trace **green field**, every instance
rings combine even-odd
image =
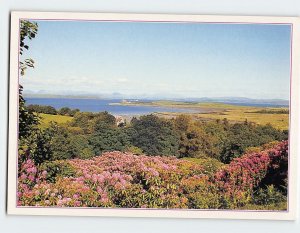
[[[73,119],[73,117],[67,116],[58,115],[54,115],[48,114],[40,113],[37,115],[39,115],[41,119],[40,120],[40,127],[43,128],[47,128],[45,127],[49,126],[50,122],[55,122],[61,124],[67,123]]]
[[[263,125],[270,123],[273,126],[278,129],[284,130],[288,129],[289,123],[289,119],[288,108],[251,107],[247,106],[241,106],[219,103],[202,103],[186,102],[164,101],[154,101],[152,102],[130,102],[120,103],[121,105],[132,106],[158,106],[162,107],[183,108],[192,109],[196,111],[198,110],[202,113],[187,113],[196,119],[203,120],[214,120],[218,119],[222,120],[225,118],[231,122],[242,122],[246,120],[252,122]],[[171,113],[167,112],[161,113],[156,113],[160,117],[170,118],[175,117],[182,113]]]
[[[275,114],[265,113],[258,113],[258,110],[261,110],[261,108],[244,108],[240,108],[228,109],[220,113],[218,113],[212,112],[214,113],[197,114],[197,117],[203,118],[216,119],[222,119],[226,118],[230,121],[240,122],[246,120],[250,122],[254,122],[258,124],[264,125],[269,123],[276,128],[279,129],[283,130],[288,129],[289,121],[289,114],[281,114],[273,113]]]

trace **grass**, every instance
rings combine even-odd
[[[59,124],[64,124],[72,120],[74,118],[69,116],[56,115],[46,114],[40,113],[39,115],[41,118],[40,123],[40,127],[43,129],[49,126],[50,122],[55,122]]]
[[[214,120],[218,119],[222,120],[226,117],[228,121],[235,122],[244,122],[247,118],[247,121],[256,123],[262,125],[270,123],[273,127],[279,129],[284,130],[288,129],[289,125],[289,119],[288,108],[252,107],[246,106],[242,106],[219,103],[205,102],[187,102],[165,101],[154,101],[152,102],[139,102],[121,103],[121,105],[136,106],[159,106],[164,107],[183,108],[187,108],[195,110],[199,109],[199,113],[184,113],[191,115],[193,118],[203,120]],[[161,117],[170,118],[175,117],[183,113],[160,112],[155,114]]]
[[[248,109],[242,108],[239,108],[235,109],[230,109],[225,111],[220,114],[221,113],[211,113],[197,114],[197,116],[201,118],[217,119],[221,119],[227,118],[227,120],[232,121],[239,122],[247,120],[247,121],[256,123],[262,125],[270,124],[275,128],[283,130],[288,129],[289,123],[289,114],[281,114],[273,113],[275,114],[265,113],[257,113],[257,109],[256,108]]]
[[[288,108],[280,108],[254,107],[233,105],[220,103],[187,103],[183,102],[161,101],[157,101],[152,103],[152,105],[170,107],[190,108],[191,109],[207,110],[207,112],[201,113],[184,113],[191,115],[193,118],[201,120],[214,120],[218,119],[222,120],[225,118],[229,121],[234,123],[237,122],[242,122],[247,121],[262,125],[270,124],[275,128],[283,130],[287,130],[289,126],[289,119]],[[161,117],[170,118],[175,117],[183,113],[173,113],[167,112],[163,113],[161,112],[156,114]],[[142,103],[139,104],[142,105]]]
[[[233,109],[229,110],[226,110],[218,112],[200,113],[177,113],[165,112],[155,113],[157,116],[167,118],[173,118],[181,114],[186,114],[191,115],[193,119],[198,120],[203,120],[207,121],[212,120],[218,120],[216,119],[223,120],[225,117],[230,123],[243,122],[246,120],[249,122],[253,122],[257,124],[262,125],[271,124],[275,128],[282,130],[287,130],[289,127],[289,114],[281,114],[273,113],[275,114],[265,113],[254,113],[258,110],[252,109],[250,113],[249,109]]]
[[[272,114],[268,113],[258,113],[258,108],[246,108],[242,107],[244,108],[227,109],[227,110],[220,113],[214,113],[216,112],[211,113],[197,114],[197,117],[203,118],[216,119],[221,119],[227,118],[227,120],[237,122],[241,122],[247,120],[247,121],[256,123],[262,125],[268,124],[269,123],[274,127],[278,129],[284,130],[288,129],[289,123],[289,114],[280,114],[276,113]]]

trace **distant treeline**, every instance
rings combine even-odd
[[[277,109],[279,110],[275,109],[277,110],[272,109],[274,110],[270,109],[271,110],[267,109],[262,109],[262,110],[251,112],[246,112],[249,113],[254,113],[269,114],[289,114],[289,110],[287,109]]]
[[[74,116],[77,112],[81,112],[80,111],[79,109],[70,109],[69,107],[65,107],[61,108],[58,110],[51,106],[44,105],[32,104],[27,106],[26,107],[27,111],[32,113],[32,112],[48,114],[57,115]]]
[[[32,155],[36,163],[41,163],[47,160],[55,160],[77,158],[90,158],[94,156],[100,155],[104,152],[113,151],[132,152],[136,154],[156,155],[165,156],[177,156],[178,158],[189,157],[193,158],[208,157],[214,158],[224,163],[228,163],[246,152],[253,151],[259,151],[261,146],[267,143],[284,140],[288,139],[288,132],[279,130],[270,125],[259,125],[246,121],[242,123],[230,124],[227,119],[207,122],[193,120],[189,115],[181,115],[173,119],[168,119],[160,118],[154,115],[145,115],[138,118],[133,118],[130,122],[119,127],[116,122],[116,118],[107,112],[92,113],[90,112],[77,112],[69,123],[62,125],[53,122],[48,128],[42,130],[37,127],[31,131],[25,141],[26,147],[30,149]]]

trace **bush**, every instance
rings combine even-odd
[[[134,146],[130,146],[126,147],[125,151],[131,153],[138,155],[141,155],[143,153],[142,149],[139,148]]]
[[[113,152],[107,152],[91,159],[73,159],[65,161],[48,162],[36,167],[31,159],[24,160],[21,164],[18,175],[18,205],[25,206],[93,207],[152,208],[178,208],[213,209],[242,209],[246,208],[253,209],[278,209],[284,208],[284,201],[286,204],[286,197],[274,186],[269,186],[265,189],[260,188],[263,179],[270,169],[277,168],[287,152],[288,143],[283,141],[271,148],[258,153],[254,152],[233,160],[230,164],[222,166],[214,175],[205,171],[205,167],[194,162],[167,156],[163,157],[155,156],[135,155],[131,153]]]
[[[235,159],[223,169],[217,172],[214,181],[219,187],[220,192],[223,192],[223,208],[238,208],[250,203],[255,189],[260,186],[265,185],[270,181],[268,178],[271,174],[271,177],[277,177],[278,181],[273,180],[275,185],[282,182],[287,178],[287,173],[286,166],[280,166],[280,164],[284,164],[287,156],[288,141],[282,141],[272,148],[256,153],[246,154],[239,158]],[[281,176],[283,172],[285,174]]]
[[[56,115],[57,113],[56,109],[55,108],[51,106],[40,105],[34,104],[36,105],[29,105],[26,107],[28,111],[32,113],[32,112],[48,114]]]
[[[275,188],[279,190],[284,194],[287,195],[288,177],[288,141],[284,141],[279,143],[278,143],[269,149],[269,154],[271,161],[268,168],[266,176],[263,178],[260,184],[260,187],[266,187],[264,186],[274,185]]]
[[[221,153],[221,162],[228,163],[234,159],[239,157],[246,152],[247,148],[252,147],[258,147],[270,142],[275,141],[287,140],[286,134],[282,131],[278,130],[274,128],[270,125],[261,126],[257,126],[251,123],[246,122],[243,124],[237,123],[229,127],[228,135]]]
[[[109,152],[89,160],[74,159],[69,161],[69,165],[76,170],[75,178],[73,172],[61,170],[62,162],[58,161],[44,164],[38,168],[51,177],[55,177],[55,183],[48,183],[42,182],[42,179],[35,181],[35,185],[22,189],[19,196],[19,201],[20,205],[64,206],[82,206],[115,207],[158,208],[186,208],[195,204],[188,204],[189,199],[181,194],[183,189],[193,192],[192,191],[193,186],[188,189],[182,181],[194,176],[197,178],[202,172],[202,168],[188,161],[179,160],[172,157],[150,157],[142,155],[138,156],[129,153]],[[203,201],[202,208],[213,205]],[[191,201],[196,202],[195,197],[191,197]],[[207,182],[206,177],[202,182]],[[197,186],[198,192],[202,191]],[[197,206],[201,205],[199,200]],[[66,176],[62,177],[63,172]],[[47,175],[46,179],[50,180]]]
[[[131,124],[132,130],[127,130],[132,145],[141,149],[145,154],[150,155],[157,155],[174,156],[178,155],[178,147],[179,135],[170,121],[162,119],[156,116],[152,115],[146,115],[139,118],[141,119],[132,118]]]
[[[60,126],[54,123],[51,123],[50,126],[42,131],[38,131],[24,141],[24,147],[20,143],[20,148],[30,154],[32,159],[34,160],[36,164],[40,164],[46,161],[50,161],[66,159],[76,158],[89,158],[95,155],[93,149],[88,140],[86,136],[82,135],[72,135],[68,129],[62,126]]]
[[[210,176],[214,175],[217,171],[221,170],[221,168],[225,165],[216,159],[204,156],[200,158],[184,158],[182,159],[187,160],[199,165],[202,166],[203,170],[203,173]]]
[[[182,187],[184,196],[188,199],[188,208],[195,209],[216,209],[220,208],[220,201],[219,203],[220,197],[220,193],[218,193],[218,191],[217,186],[210,182],[208,176],[192,176],[182,181]]]
[[[286,202],[287,200],[286,196],[284,195],[278,190],[273,186],[275,185],[270,185],[265,188],[260,188],[254,192],[252,203],[252,204],[259,205],[270,205],[282,202]]]
[[[78,109],[71,109],[67,107],[65,107],[61,108],[58,112],[58,114],[63,115],[70,116],[74,117],[73,116],[77,113],[81,111]]]
[[[107,125],[109,127],[116,127],[116,120],[114,116],[105,111],[105,112],[94,113],[88,112],[76,112],[70,125],[71,126],[76,127],[80,127],[84,132],[85,134],[89,134],[94,133],[101,129],[103,125]]]
[[[98,129],[96,133],[92,134],[88,139],[94,154],[99,155],[104,152],[111,151],[125,151],[130,145],[130,140],[128,136],[122,129],[123,128],[113,128],[106,126],[108,125],[103,125],[103,127]]]
[[[71,177],[75,175],[76,173],[74,168],[66,161],[60,160],[56,160],[58,161],[49,161],[42,163],[39,167],[38,166],[39,170],[46,171],[47,173],[46,177],[45,175],[46,180],[52,183],[54,183],[57,179],[57,177]]]
[[[33,160],[35,164],[39,164],[43,162],[52,158],[52,152],[50,143],[51,139],[51,135],[47,134],[44,134],[44,132],[40,130],[33,130],[35,131],[31,131],[31,134],[19,140],[19,145],[18,162],[20,163],[29,158]]]

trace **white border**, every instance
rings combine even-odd
[[[300,48],[299,44],[300,40],[300,19],[295,17],[272,17],[250,16],[224,16],[202,15],[178,15],[156,14],[126,14],[104,13],[76,13],[54,12],[11,12],[11,19],[10,70],[9,114],[8,176],[8,184],[7,213],[18,215],[56,215],[79,216],[108,216],[131,217],[157,217],[180,218],[212,218],[235,219],[258,219],[281,220],[295,220],[297,203],[296,202],[296,181],[298,145],[299,140],[297,131],[299,127],[299,95],[300,59]],[[16,169],[17,159],[16,155],[17,151],[18,92],[18,74],[19,38],[19,19],[37,19],[78,20],[132,21],[140,21],[159,22],[163,21],[183,23],[194,22],[225,23],[268,23],[289,24],[293,25],[292,69],[291,86],[290,126],[289,169],[289,192],[288,196],[289,206],[288,211],[250,211],[228,210],[176,210],[172,209],[168,210],[162,209],[128,209],[90,208],[86,209],[80,208],[48,208],[16,207],[16,185],[17,173]]]

